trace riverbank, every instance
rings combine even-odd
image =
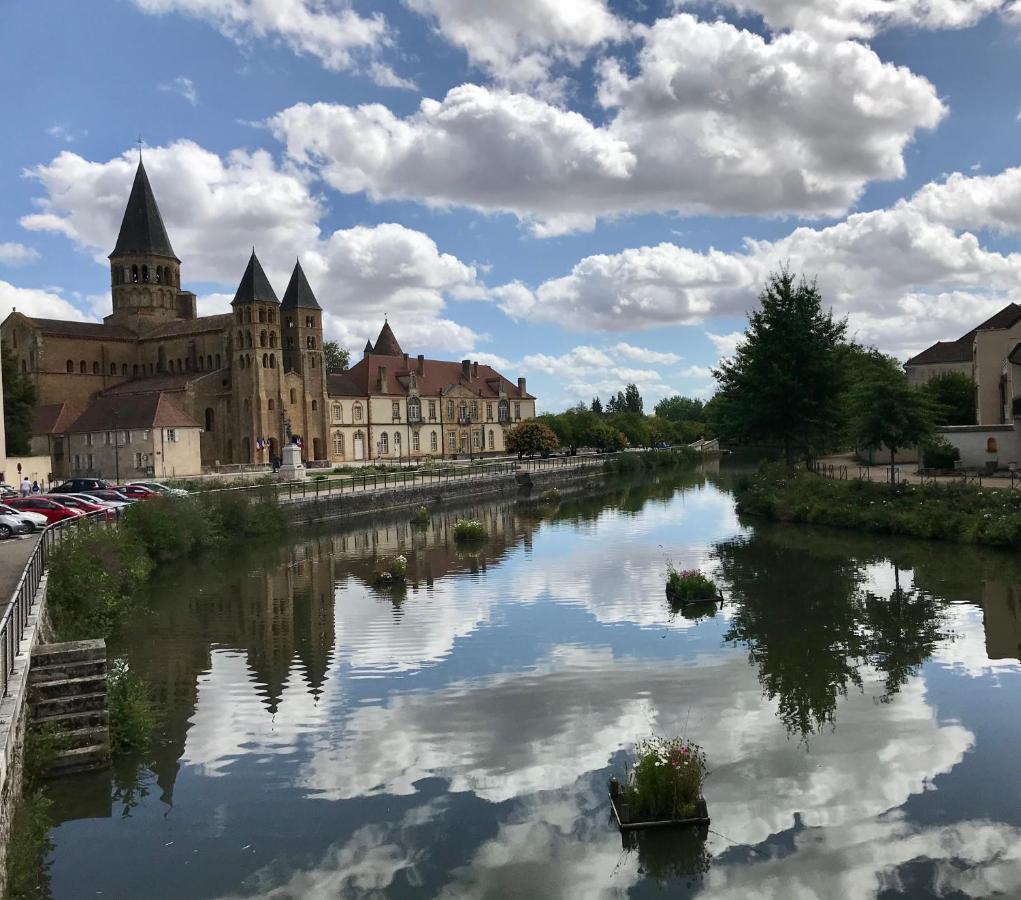
[[[803,470],[792,472],[777,466],[767,466],[754,475],[741,477],[734,488],[738,513],[779,521],[826,525],[865,533],[899,535],[928,539],[1002,547],[1021,547],[1021,493],[1010,491],[987,491],[975,486],[962,484],[885,484],[854,479],[835,480]]]

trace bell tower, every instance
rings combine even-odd
[[[182,317],[191,318],[195,316],[193,295],[180,291],[180,261],[174,253],[143,164],[140,158],[114,250],[110,255],[113,313],[105,319],[140,331],[146,322],[155,324],[162,320]]]

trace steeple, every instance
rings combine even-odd
[[[253,248],[248,265],[238,287],[231,305],[234,306],[253,303],[280,303],[257,257]]]
[[[282,301],[281,309],[303,309],[322,310],[307,280],[299,261],[297,260]]]
[[[396,338],[387,321],[386,320],[374,345],[373,353],[377,355],[392,356],[402,356],[403,352]]]
[[[371,341],[367,340],[363,352],[364,355],[368,355],[374,352],[373,347]]]
[[[132,256],[156,256],[170,258],[180,263],[172,248],[145,169],[140,158],[114,250],[110,255],[110,259]]]

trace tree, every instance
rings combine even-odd
[[[336,373],[344,371],[348,368],[350,357],[350,353],[347,349],[340,347],[339,343],[335,341],[327,341],[323,343],[323,348],[326,370],[329,373]]]
[[[878,365],[856,386],[850,397],[852,431],[861,447],[872,450],[885,446],[889,450],[891,469],[894,465],[897,451],[907,446],[920,445],[934,434],[933,404],[926,392],[909,384],[906,376],[892,360],[890,365]]]
[[[603,407],[599,397],[597,395],[592,401],[590,409],[593,414],[599,415],[603,415]]]
[[[604,452],[618,452],[626,449],[629,445],[626,437],[617,429],[603,421],[597,421],[594,425],[590,441],[591,446]]]
[[[963,373],[951,371],[939,374],[924,385],[924,390],[933,402],[937,420],[940,425],[974,425],[976,418],[976,401],[975,384],[972,378]]]
[[[664,398],[657,403],[654,409],[656,416],[676,422],[696,421],[705,422],[705,404],[700,400],[676,395],[671,397]]]
[[[557,437],[550,427],[536,419],[521,422],[508,432],[506,438],[506,447],[509,452],[517,454],[519,458],[525,455],[531,456],[536,454],[547,455],[555,451],[559,445]]]
[[[839,400],[846,380],[838,352],[846,331],[846,320],[834,320],[832,312],[822,312],[822,299],[816,285],[783,269],[770,275],[759,297],[759,307],[749,315],[749,325],[733,359],[722,361],[713,373],[719,385],[715,414],[724,435],[733,440],[776,442],[782,445],[788,466],[794,463],[795,450],[807,456],[833,442],[840,422]]]
[[[612,417],[609,424],[623,434],[631,447],[647,447],[651,445],[651,433],[646,417],[632,412],[623,412]]]
[[[4,344],[0,350],[0,372],[3,384],[3,409],[6,440],[6,453],[10,456],[25,456],[30,454],[31,428],[37,396],[36,388],[29,376],[18,371],[17,360],[12,351]]]

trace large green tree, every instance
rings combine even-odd
[[[517,425],[508,432],[506,438],[506,448],[511,453],[515,453],[519,456],[546,455],[556,450],[559,444],[556,434],[543,422],[534,419],[524,421]]]
[[[655,412],[656,416],[676,422],[696,421],[701,423],[705,419],[705,406],[702,400],[676,395],[661,399],[655,406]]]
[[[732,359],[722,361],[713,373],[719,385],[715,413],[727,439],[781,444],[788,464],[792,464],[796,455],[810,456],[834,442],[840,423],[840,396],[846,382],[838,351],[846,332],[846,321],[834,319],[832,312],[822,310],[822,297],[814,282],[799,278],[785,268],[771,275],[759,297],[759,308],[753,311],[743,340]]]
[[[975,384],[972,378],[962,372],[947,372],[939,374],[924,385],[925,391],[933,402],[938,424],[950,426],[975,424],[976,416],[976,399]]]
[[[327,341],[323,343],[323,348],[326,370],[329,373],[337,373],[347,370],[350,360],[350,352],[346,348],[342,348],[337,341]]]
[[[919,445],[932,437],[934,408],[932,401],[926,392],[909,384],[906,376],[894,360],[887,358],[887,364],[881,364],[882,356],[851,392],[849,399],[851,429],[858,447],[875,451],[883,447],[889,451],[891,468],[895,463],[897,451],[906,447]]]
[[[4,344],[0,350],[0,360],[2,367],[4,424],[6,437],[6,453],[10,456],[24,456],[30,454],[31,427],[37,396],[36,388],[29,376],[19,372],[16,358],[11,350]]]

